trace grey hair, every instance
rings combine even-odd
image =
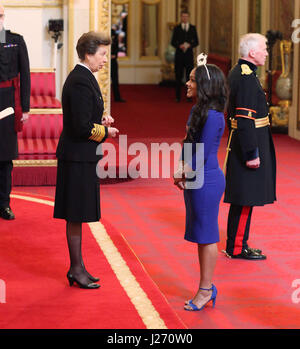
[[[248,57],[250,51],[257,48],[261,40],[263,40],[267,41],[266,37],[264,35],[257,33],[249,33],[247,34],[242,36],[240,40],[239,51],[240,57]]]

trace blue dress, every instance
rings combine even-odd
[[[224,132],[225,122],[223,113],[213,110],[209,110],[206,123],[201,133],[196,136],[197,143],[204,143],[204,172],[202,166],[202,171],[204,179],[202,188],[196,189],[184,189],[184,196],[186,211],[186,222],[185,239],[191,242],[202,244],[210,244],[219,242],[219,228],[218,224],[219,204],[225,189],[225,180],[224,175],[219,165],[217,155],[221,138]],[[188,121],[188,125],[191,120],[192,112]],[[193,161],[195,157],[195,153],[193,150]]]

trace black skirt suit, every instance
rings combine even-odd
[[[108,128],[100,124],[104,109],[104,104],[99,86],[92,72],[87,68],[81,65],[77,65],[67,78],[63,87],[62,96],[63,120],[63,129],[59,141],[56,154],[58,161],[56,191],[54,213],[54,218],[59,218],[71,222],[94,222],[100,220],[100,196],[99,179],[96,172],[97,163],[102,157],[96,154],[99,143],[104,142],[108,134]]]

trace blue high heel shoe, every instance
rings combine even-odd
[[[185,305],[188,306],[189,306],[193,309],[189,309],[183,308],[187,311],[201,311],[211,300],[213,304],[213,309],[215,306],[217,293],[217,289],[213,283],[212,286],[210,289],[200,288],[200,290],[211,291],[212,291],[212,294],[210,299],[200,308],[197,307],[192,301],[193,300],[187,301],[189,302]]]

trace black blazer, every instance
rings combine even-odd
[[[178,24],[174,29],[172,38],[171,43],[176,49],[176,53],[184,54],[184,53],[179,47],[181,45],[185,42],[188,42],[191,46],[185,53],[185,54],[192,54],[192,50],[199,45],[198,37],[196,29],[197,28],[193,25],[189,24],[189,29],[187,32],[183,30],[181,24]]]
[[[101,126],[101,121],[104,109],[104,104],[101,92],[97,81],[92,73],[86,68],[77,64],[73,71],[71,71],[64,84],[62,94],[63,122],[63,130],[59,140],[56,155],[58,159],[68,161],[91,162],[96,162],[101,158],[100,155],[96,155],[96,151],[98,144],[104,142],[108,134],[107,127]],[[101,127],[102,135],[95,140],[93,136],[95,129]]]

